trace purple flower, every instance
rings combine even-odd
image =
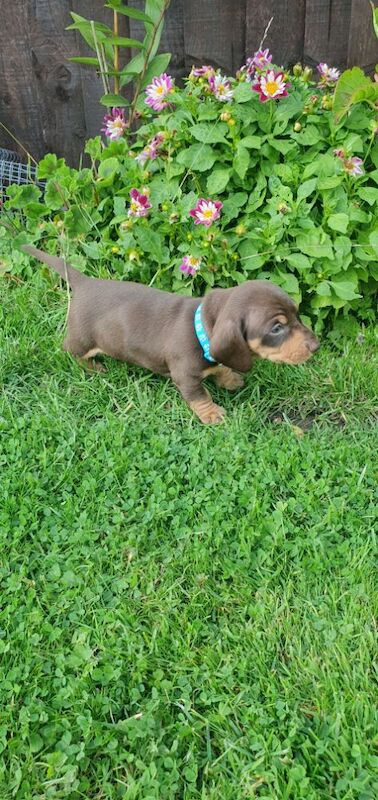
[[[363,161],[360,157],[348,157],[344,150],[340,148],[341,149],[334,149],[334,155],[342,160],[344,169],[350,176],[356,177],[364,174]]]
[[[128,211],[128,216],[141,217],[147,216],[149,211],[153,206],[149,202],[147,194],[141,194],[136,188],[132,188],[130,192],[131,201],[129,210]]]
[[[363,161],[361,158],[357,157],[343,158],[344,166],[344,170],[350,175],[354,177],[364,174]]]
[[[127,127],[127,123],[125,119],[125,114],[123,108],[113,108],[109,114],[105,115],[103,121],[105,125],[101,130],[106,136],[112,140],[117,140],[122,137]]]
[[[241,67],[241,72],[246,72],[247,76],[247,80],[251,81],[255,74],[256,70],[264,70],[268,68],[272,60],[272,56],[268,48],[264,50],[259,50],[254,53],[253,57],[248,58],[245,65]]]
[[[335,68],[329,67],[326,63],[322,62],[317,65],[317,70],[320,76],[320,80],[319,82],[321,86],[327,86],[331,84],[336,82],[340,76],[340,71]]]
[[[231,82],[225,77],[220,74],[215,75],[211,75],[208,80],[209,80],[209,86],[211,91],[217,99],[223,102],[227,102],[232,100],[233,96],[233,91],[231,87]]]
[[[220,213],[223,203],[219,201],[204,200],[204,198],[200,198],[197,203],[196,207],[189,211],[189,215],[193,217],[195,224],[202,224],[208,227],[217,219],[220,217]]]
[[[158,77],[154,77],[151,84],[146,87],[146,96],[145,103],[147,104],[156,111],[160,111],[170,104],[165,99],[169,93],[171,93],[174,87],[174,82],[172,78],[164,72]]]
[[[290,85],[283,80],[283,73],[281,72],[275,73],[273,69],[263,74],[260,75],[257,82],[252,87],[253,90],[259,92],[260,101],[264,102],[270,99],[275,99],[289,95],[288,94],[287,89]]]
[[[165,139],[165,134],[162,132],[158,132],[151,140],[141,152],[137,155],[135,160],[140,164],[144,165],[147,160],[153,160],[157,158],[158,154],[158,150],[160,146]]]
[[[201,257],[197,259],[190,255],[188,256],[184,256],[182,262],[180,266],[180,270],[184,273],[188,275],[194,276],[200,268],[202,260]]]
[[[215,74],[215,71],[213,67],[208,65],[204,65],[204,66],[198,68],[192,67],[192,69],[189,77],[191,78],[204,77],[209,78],[210,76]]]

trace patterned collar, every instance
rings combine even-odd
[[[210,341],[205,329],[202,319],[201,313],[202,305],[200,304],[197,309],[194,316],[194,327],[197,338],[202,348],[204,358],[209,361],[213,363],[217,363],[215,359],[210,355]]]

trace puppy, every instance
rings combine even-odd
[[[205,376],[213,376],[219,386],[232,390],[243,385],[243,379],[238,373],[248,371],[256,357],[279,363],[298,364],[307,360],[320,346],[314,334],[300,322],[295,304],[280,288],[267,281],[247,281],[232,289],[214,289],[201,299],[173,294],[135,283],[90,278],[66,263],[64,259],[50,255],[30,245],[23,245],[23,250],[53,268],[69,285],[73,292],[67,323],[67,333],[63,348],[96,369],[102,369],[92,358],[98,354],[105,354],[146,368],[171,378],[187,403],[203,423],[219,423],[224,418],[225,410],[213,402],[209,393],[201,384]]]

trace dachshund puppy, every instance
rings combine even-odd
[[[303,364],[319,347],[319,341],[311,331],[299,321],[295,303],[277,286],[267,281],[249,281],[230,289],[214,289],[201,299],[170,293],[135,283],[90,278],[66,263],[64,259],[50,255],[30,245],[23,245],[22,250],[52,267],[69,284],[73,292],[67,323],[67,334],[63,348],[98,370],[103,367],[92,359],[100,353],[141,366],[171,378],[187,403],[203,423],[219,423],[224,418],[225,410],[214,403],[201,381],[207,376],[213,376],[219,386],[232,390],[243,385],[243,379],[238,373],[248,371],[256,357],[287,364]]]

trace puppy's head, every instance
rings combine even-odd
[[[259,357],[275,362],[290,364],[299,364],[304,362],[321,346],[313,332],[301,323],[295,303],[279,288],[269,281],[247,281],[231,290],[215,290],[206,297],[203,306],[205,324],[210,336],[210,351],[213,358],[224,365],[243,372],[247,371],[251,366],[253,357]]]

